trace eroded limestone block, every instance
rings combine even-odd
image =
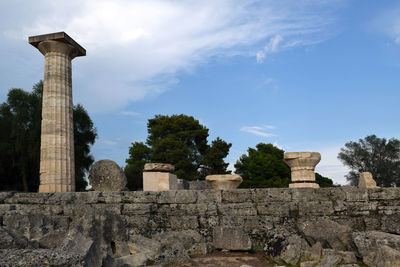
[[[158,191],[174,190],[178,190],[178,180],[176,175],[170,173],[164,172],[143,172],[143,191],[155,191],[160,192]]]
[[[215,248],[230,250],[242,250],[246,251],[251,249],[252,245],[251,241],[247,233],[244,232],[241,228],[225,227],[215,227],[213,233],[213,244]]]
[[[165,163],[146,163],[144,166],[144,171],[149,172],[149,171],[156,172],[172,172],[176,169],[175,168],[173,165]]]
[[[390,247],[386,245],[382,245],[377,248],[375,248],[369,252],[366,256],[363,257],[363,262],[369,266],[383,267],[390,266],[400,266],[400,251],[397,250]]]
[[[206,176],[206,181],[215,189],[227,190],[228,189],[234,189],[238,187],[242,182],[242,178],[238,175],[226,174],[222,175],[210,175]]]
[[[316,183],[291,183],[290,185],[289,183],[289,188],[320,188],[320,186]]]
[[[113,161],[107,159],[105,160],[101,160],[94,163],[89,172],[89,180],[90,184],[95,191],[121,191],[126,189],[127,180],[125,175],[122,169],[118,165],[118,164]]]
[[[295,183],[300,182],[298,185],[291,184],[290,188],[308,187],[319,188],[318,184],[312,185],[309,183],[315,183],[315,175],[314,171],[315,167],[321,159],[320,153],[316,152],[289,152],[284,154],[284,161],[291,169],[291,181]]]
[[[360,188],[376,188],[379,186],[377,186],[375,181],[373,178],[372,174],[369,172],[364,172],[360,173],[360,174],[358,186]]]

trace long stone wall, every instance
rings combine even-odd
[[[97,258],[104,264],[111,255],[114,261],[120,256],[126,257],[133,254],[125,251],[124,244],[135,243],[135,239],[142,238],[157,240],[163,246],[162,239],[180,240],[188,256],[207,253],[217,248],[224,249],[264,249],[272,258],[283,253],[289,236],[300,236],[310,248],[317,243],[321,244],[322,248],[343,251],[353,251],[359,260],[364,257],[354,238],[355,233],[365,233],[376,231],[400,235],[400,189],[396,188],[363,189],[347,187],[315,189],[310,188],[298,189],[242,189],[222,191],[216,190],[186,190],[155,192],[99,192],[65,193],[0,193],[0,223],[1,227],[34,243],[33,247],[51,249],[58,247],[74,228],[85,237],[98,242]],[[150,262],[163,262],[154,256]],[[294,264],[300,263],[300,259],[294,259]],[[62,236],[58,240],[55,236]]]

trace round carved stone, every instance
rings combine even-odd
[[[161,172],[172,172],[176,169],[175,168],[173,165],[165,163],[146,163],[144,166],[144,171]]]
[[[242,182],[243,181],[241,177],[238,175],[227,174],[223,175],[210,175],[206,176],[206,181],[215,189],[220,189],[224,190],[229,189],[234,189],[238,187]]]
[[[89,180],[90,184],[95,191],[121,191],[126,189],[127,180],[125,175],[122,169],[118,165],[118,164],[113,161],[105,159],[107,160],[100,160],[93,164],[89,172]]]

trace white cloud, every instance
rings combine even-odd
[[[269,42],[264,48],[262,51],[258,51],[256,55],[256,59],[258,63],[262,63],[264,60],[267,54],[272,53],[274,53],[278,51],[278,46],[282,41],[283,39],[281,35],[277,35],[273,37],[271,37]]]
[[[135,116],[133,117],[140,116],[140,113],[136,112],[128,111],[124,111],[120,112],[121,115],[130,116]]]
[[[101,112],[122,108],[132,101],[140,100],[150,94],[160,94],[177,83],[176,74],[185,71],[191,70],[216,55],[236,55],[253,56],[262,43],[269,42],[256,58],[260,63],[268,52],[277,52],[282,47],[305,45],[321,41],[329,31],[328,26],[332,21],[331,11],[336,7],[338,1],[326,1],[308,0],[292,2],[271,0],[261,1],[226,0],[184,1],[150,0],[142,1],[120,0],[109,1],[103,0],[92,0],[80,1],[76,0],[62,1],[39,0],[31,2],[25,1],[23,10],[17,2],[3,4],[6,9],[9,22],[3,24],[1,42],[11,41],[26,42],[27,36],[59,31],[65,31],[87,49],[87,57],[74,59],[74,97],[92,112]],[[37,51],[37,59],[42,56]]]
[[[101,139],[97,141],[100,142],[98,143],[109,146],[113,146],[118,144],[118,142],[114,140]]]
[[[231,172],[234,173],[235,173],[236,170],[234,166],[235,163],[230,162],[227,168],[227,170],[233,171]]]
[[[245,126],[240,129],[241,131],[253,134],[259,136],[267,137],[271,137],[276,136],[275,134],[267,132],[267,131],[276,128],[273,126],[268,125],[264,125],[262,126]]]
[[[262,63],[264,61],[265,57],[265,53],[262,51],[258,51],[256,54],[256,59],[257,63]]]
[[[279,144],[278,142],[274,142],[273,145],[278,148],[282,150],[284,150],[284,147]]]

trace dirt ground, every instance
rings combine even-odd
[[[271,267],[276,266],[267,260],[263,252],[250,253],[248,252],[215,252],[206,255],[193,258],[191,262],[189,263],[178,265],[175,267],[184,267],[215,266],[240,267],[244,265],[247,267]]]

